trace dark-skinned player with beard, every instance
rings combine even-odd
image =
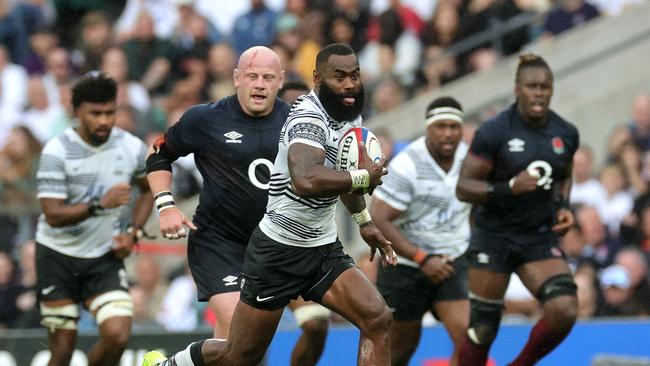
[[[381,177],[387,173],[385,157],[376,164],[365,154],[359,163],[359,171],[343,172],[335,170],[338,140],[349,128],[360,126],[365,93],[361,79],[358,57],[350,47],[342,44],[330,44],[319,51],[313,76],[314,90],[295,103],[281,132],[277,155],[272,172],[266,213],[251,237],[246,252],[243,271],[244,279],[240,300],[235,310],[228,341],[212,339],[192,343],[184,350],[166,359],[156,351],[148,352],[143,361],[143,366],[255,365],[261,361],[275,333],[284,307],[298,296],[321,304],[345,317],[361,330],[357,360],[358,365],[386,366],[390,364],[390,329],[392,317],[386,304],[374,285],[368,280],[344,251],[338,238],[334,215],[339,197],[359,226],[361,236],[371,248],[371,257],[378,251],[383,265],[395,265],[397,258],[390,245],[373,223],[360,190],[372,190],[381,183]]]
[[[469,266],[470,316],[469,328],[459,356],[459,366],[485,365],[490,347],[497,334],[503,308],[503,299],[511,273],[515,272],[543,306],[544,315],[535,325],[523,350],[510,365],[518,366],[534,364],[558,346],[569,333],[575,323],[577,308],[576,287],[564,254],[559,247],[559,237],[567,232],[574,222],[574,218],[567,204],[571,186],[572,157],[579,145],[578,130],[550,109],[550,103],[553,92],[553,74],[547,63],[539,56],[532,54],[521,55],[515,78],[516,102],[492,119],[482,124],[477,131],[463,164],[456,190],[459,199],[476,205],[475,226],[472,233],[468,253]]]

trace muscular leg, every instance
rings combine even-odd
[[[560,344],[568,334],[574,325],[577,314],[577,298],[575,294],[575,287],[571,290],[572,281],[568,276],[572,275],[565,261],[559,257],[526,263],[517,270],[522,281],[531,292],[538,295],[538,299],[543,303],[544,316],[537,322],[532,331],[528,341],[523,350],[511,365],[517,366],[524,365],[533,365]],[[565,277],[555,277],[559,275],[568,275]]]
[[[328,318],[316,318],[305,321],[301,324],[302,333],[293,349],[291,357],[291,366],[305,366],[316,365],[323,351],[328,331]],[[299,308],[304,306],[317,305],[316,303],[304,301],[301,297],[290,302],[288,306],[294,312]]]
[[[384,300],[372,283],[355,267],[346,270],[337,278],[322,299],[322,304],[338,313],[358,327],[361,331],[357,364],[361,366],[388,366],[390,362],[390,329],[392,321],[392,316]]]
[[[442,301],[436,302],[433,307],[434,310],[443,323],[453,343],[454,347],[450,364],[452,366],[456,366],[458,361],[458,357],[462,343],[465,337],[469,324],[470,304],[469,300],[465,299],[464,300]]]
[[[487,270],[475,268],[469,268],[468,275],[471,301],[470,306],[470,323],[467,335],[462,343],[458,358],[458,366],[470,366],[485,365],[491,344],[496,336],[500,322],[502,302],[509,280],[510,274],[494,272]]]
[[[119,364],[120,359],[125,348],[126,348],[131,331],[131,317],[121,316],[108,318],[99,325],[99,340],[90,351],[88,355],[88,365],[111,366]]]
[[[421,320],[403,321],[394,320],[391,329],[391,366],[407,366],[419,343],[421,335]]]
[[[47,366],[65,366],[69,365],[74,349],[76,340],[77,332],[76,330],[62,329],[56,329],[53,331],[48,331],[48,339],[49,349],[51,353],[51,358]]]
[[[240,292],[229,292],[227,293],[223,293],[212,296],[209,300],[209,305],[212,311],[214,312],[217,319],[213,334],[214,338],[221,339],[227,339],[229,335],[229,332],[234,312],[240,297]]]

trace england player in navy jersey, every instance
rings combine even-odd
[[[349,46],[333,44],[322,48],[317,57],[313,91],[297,100],[282,130],[272,176],[266,213],[251,237],[246,253],[241,299],[236,308],[228,340],[206,340],[193,343],[167,360],[154,351],[145,355],[143,366],[255,365],[259,363],[272,339],[285,306],[298,296],[318,302],[337,312],[361,329],[357,359],[359,365],[386,366],[390,364],[390,340],[388,332],[391,324],[391,315],[380,294],[345,253],[337,236],[334,214],[339,196],[359,225],[361,235],[375,253],[378,249],[384,264],[395,264],[397,259],[390,245],[373,223],[360,190],[373,190],[386,172],[384,157],[376,164],[366,155],[360,162],[360,171],[344,172],[335,170],[338,139],[350,128],[361,124],[360,114],[364,104],[364,93],[357,56]]]
[[[491,345],[497,334],[502,312],[504,295],[511,273],[516,272],[526,286],[543,305],[544,315],[536,324],[524,349],[510,365],[532,365],[554,349],[568,335],[575,321],[577,308],[576,287],[563,253],[558,246],[560,236],[565,234],[575,221],[567,205],[571,184],[572,157],[579,145],[579,136],[576,128],[552,111],[549,106],[553,90],[553,74],[547,63],[536,54],[521,55],[516,75],[515,86],[516,103],[479,127],[464,161],[456,191],[458,198],[477,205],[474,229],[472,233],[468,255],[470,263],[469,280],[471,308],[469,328],[459,356],[459,366],[484,365]]]
[[[243,262],[245,250],[251,234],[264,214],[270,182],[270,172],[278,150],[278,137],[289,112],[289,106],[276,96],[283,83],[283,73],[279,57],[267,47],[253,47],[242,53],[232,77],[238,93],[214,103],[197,105],[189,109],[150,149],[147,161],[148,178],[155,196],[155,202],[159,212],[161,233],[168,239],[176,239],[188,235],[188,260],[200,301],[207,301],[217,317],[214,338],[228,338],[232,316],[240,295]],[[195,161],[204,181],[194,219],[187,219],[175,206],[171,190],[172,173],[170,164],[173,160],[194,152]],[[321,320],[329,316],[328,310],[318,304],[297,309],[296,317],[303,326],[304,334],[293,356],[304,365],[315,364],[320,356],[326,334],[326,325]],[[189,234],[184,226],[192,229]],[[316,320],[316,325],[307,322]]]

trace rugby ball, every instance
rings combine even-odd
[[[378,163],[381,159],[383,154],[379,140],[371,131],[364,127],[354,127],[347,131],[340,139],[338,147],[336,165],[336,169],[340,171],[351,171],[359,169],[359,162],[362,157],[362,142],[368,155],[373,162]]]

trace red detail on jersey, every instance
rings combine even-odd
[[[551,140],[553,148],[553,149],[556,154],[560,154],[564,153],[565,149],[563,141],[560,137],[555,137]]]
[[[552,247],[551,250],[551,254],[556,257],[562,257],[562,251],[557,247]]]

